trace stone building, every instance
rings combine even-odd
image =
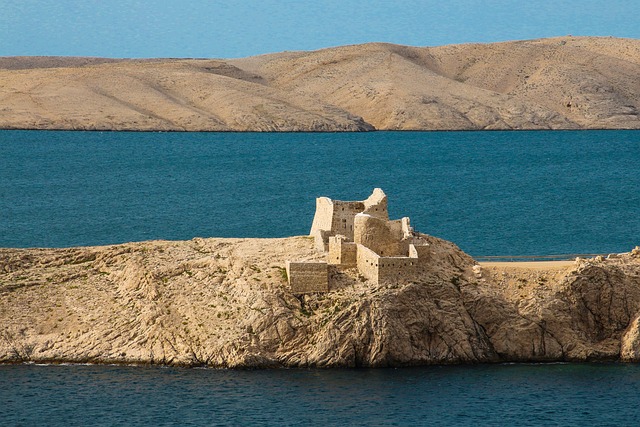
[[[386,194],[377,187],[365,201],[338,201],[323,197],[316,198],[316,210],[310,234],[314,239],[315,247],[319,252],[326,253],[327,263],[287,262],[287,272],[290,285],[294,293],[324,292],[330,289],[329,276],[329,268],[347,269],[354,268],[365,278],[375,283],[399,283],[418,279],[429,263],[430,251],[428,243],[412,230],[408,216],[397,220],[389,220]]]

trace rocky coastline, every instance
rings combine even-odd
[[[451,242],[422,234],[432,247],[432,268],[421,280],[403,284],[372,284],[352,270],[332,269],[332,288],[326,293],[295,295],[288,288],[283,261],[293,256],[307,261],[321,260],[309,236],[278,239],[195,239],[188,241],[152,241],[108,246],[49,249],[0,249],[0,363],[76,363],[149,364],[227,368],[315,367],[394,367],[437,364],[462,364],[520,362],[640,361],[640,247],[628,253],[533,267],[512,263],[504,265],[479,264]]]

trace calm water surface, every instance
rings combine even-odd
[[[0,424],[67,426],[96,425],[417,425],[442,425],[475,426],[481,425],[560,426],[596,425],[603,426],[632,426],[640,424],[640,407],[637,393],[640,382],[640,366],[634,365],[516,365],[365,370],[301,370],[233,371],[193,369],[92,366],[0,366]]]
[[[152,239],[189,239],[195,237],[279,237],[309,233],[317,195],[346,200],[365,199],[373,187],[382,187],[390,198],[391,217],[410,216],[417,230],[454,241],[471,255],[627,252],[640,242],[640,131],[460,132],[390,132],[334,134],[214,133],[135,133],[0,131],[0,247],[95,245]]]
[[[626,251],[640,243],[640,131],[536,132],[485,132],[328,134],[131,133],[0,131],[0,247],[96,245],[150,239],[188,239],[196,236],[275,237],[308,233],[318,195],[348,200],[364,199],[373,187],[381,187],[389,194],[391,217],[409,215],[418,230],[451,240],[473,255],[510,254],[539,254]],[[0,425],[317,425],[595,425],[628,426],[640,424],[640,365],[504,365],[472,367],[433,367],[414,369],[229,371],[96,366],[0,366]]]

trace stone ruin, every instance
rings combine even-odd
[[[316,210],[310,234],[318,251],[326,254],[326,262],[302,262],[286,261],[286,268],[289,284],[293,292],[298,294],[330,291],[331,286],[329,273],[331,268],[342,269],[357,269],[359,275],[376,284],[389,284],[407,282],[417,279],[427,267],[430,257],[430,245],[413,230],[408,217],[396,220],[389,220],[386,195],[380,188],[376,188],[368,199],[361,201],[340,201],[322,197],[316,198]]]

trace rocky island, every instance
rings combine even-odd
[[[152,241],[108,246],[52,249],[0,249],[0,362],[152,364],[243,368],[282,367],[380,367],[464,363],[584,361],[640,361],[640,247],[627,253],[563,262],[541,263],[478,263],[452,243],[412,230],[408,218],[390,222],[386,213],[386,195],[377,189],[367,201],[343,202],[319,197],[311,236],[270,239],[197,238],[189,241]],[[291,271],[292,261],[304,267]]]
[[[640,40],[606,37],[567,37],[485,44],[471,44],[434,47],[413,47],[379,43],[337,47],[309,52],[285,52],[239,59],[128,59],[49,57],[0,57],[0,129],[123,130],[146,131],[358,131],[383,130],[575,129],[640,129],[640,84]]]

